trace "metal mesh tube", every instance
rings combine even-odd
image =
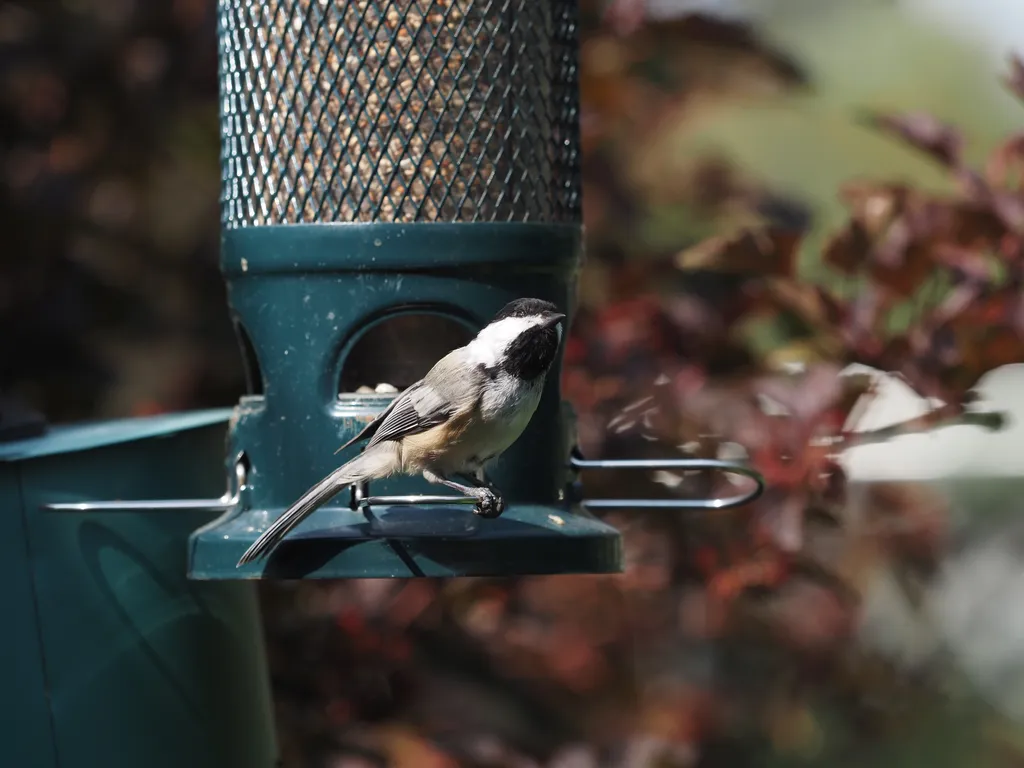
[[[219,0],[222,144],[222,220],[225,227],[311,222],[532,221],[555,223],[580,221],[576,1],[572,0],[348,0]]]

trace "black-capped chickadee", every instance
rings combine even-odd
[[[561,322],[565,317],[552,302],[523,297],[506,304],[470,343],[447,354],[421,379],[400,393],[393,402],[340,450],[369,437],[363,452],[317,483],[279,517],[240,558],[239,566],[267,555],[295,526],[335,495],[353,485],[398,474],[420,474],[431,483],[440,483],[477,500],[476,510],[484,517],[495,517],[503,511],[504,503],[484,473],[484,466],[507,450],[521,435],[538,406],[548,370],[555,359],[562,336]],[[452,476],[468,481],[468,486],[454,481]]]

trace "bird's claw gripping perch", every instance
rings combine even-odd
[[[478,502],[473,508],[473,512],[479,516],[486,519],[493,519],[498,517],[505,511],[505,503],[503,498],[489,490],[485,489],[478,494]]]

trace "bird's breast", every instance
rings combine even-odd
[[[529,382],[507,374],[501,374],[492,381],[482,394],[479,407],[481,419],[485,422],[499,422],[505,424],[521,424],[520,431],[525,427],[539,403],[544,383],[543,377]]]
[[[458,436],[456,440],[450,441],[443,456],[438,456],[439,464],[444,464],[447,471],[461,471],[467,467],[474,468],[501,454],[522,434],[536,410],[543,388],[543,381],[524,382],[511,377],[498,377],[485,391],[481,397],[476,416]]]

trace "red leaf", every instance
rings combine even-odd
[[[734,599],[749,587],[778,585],[785,579],[788,572],[787,564],[782,558],[767,556],[761,558],[741,563],[721,572],[713,578],[709,584],[709,591],[713,599],[724,601]]]
[[[914,296],[923,283],[936,270],[928,244],[915,244],[908,246],[894,244],[894,251],[898,247],[906,248],[901,252],[895,252],[888,255],[887,263],[877,262],[872,266],[870,273],[875,283],[902,297],[907,298]]]
[[[993,207],[996,202],[990,189],[982,199],[974,199],[968,202],[944,204],[935,217],[933,239],[955,243],[960,246],[977,249],[994,249],[1005,234],[1006,223]]]
[[[795,271],[798,248],[802,235],[798,232],[771,228],[753,229],[747,228],[735,234],[712,237],[677,254],[675,261],[677,267],[682,270],[698,270],[761,275],[792,276]]]
[[[975,354],[968,356],[968,362],[974,362],[972,377],[976,379],[988,371],[1001,366],[1018,363],[1024,360],[1024,337],[1015,329],[1002,326],[989,329],[982,340],[973,350]],[[969,387],[974,382],[966,382]]]
[[[986,163],[986,176],[991,184],[998,187],[1008,187],[1014,189],[1020,189],[1024,170],[1024,134],[1017,134],[1004,141],[991,152]]]
[[[858,182],[845,185],[840,195],[851,210],[852,221],[825,247],[824,260],[845,274],[857,274],[864,268],[870,268],[871,277],[879,284],[901,295],[911,295],[934,267],[925,248],[920,247],[943,222],[943,209],[903,185],[878,185],[870,183]]]
[[[831,330],[845,321],[848,314],[848,307],[840,300],[830,294],[826,288],[806,282],[777,278],[766,280],[763,286],[765,294],[778,307],[793,313],[811,328],[819,330]]]
[[[869,122],[884,131],[894,134],[915,148],[928,154],[946,167],[954,168],[961,164],[961,153],[963,138],[957,130],[943,123],[933,116],[924,112],[913,112],[900,115],[876,115],[869,117]]]
[[[908,250],[914,240],[914,229],[911,222],[907,216],[902,216],[893,221],[884,234],[875,245],[872,255],[874,263],[887,270],[897,270],[905,265]]]
[[[849,275],[856,274],[867,261],[871,248],[871,241],[864,226],[859,221],[851,221],[846,227],[830,238],[825,248],[823,257],[825,262],[845,274]]]
[[[1006,227],[1017,233],[1024,233],[1024,200],[1018,195],[1003,191],[993,191],[991,201],[992,207]]]
[[[1005,85],[1019,98],[1024,100],[1024,62],[1015,55],[1010,57],[1010,71],[1004,79]]]
[[[849,209],[853,218],[864,226],[868,238],[874,238],[882,234],[894,218],[902,211],[914,193],[904,184],[881,184],[869,181],[853,181],[842,185],[839,194],[840,198]]]
[[[969,327],[983,329],[988,329],[1012,323],[1014,313],[1020,300],[1016,289],[1005,290],[991,291],[984,296],[982,290],[976,290],[973,295],[964,300],[964,304],[960,311],[949,319],[962,327]],[[948,301],[953,301],[952,295]]]

